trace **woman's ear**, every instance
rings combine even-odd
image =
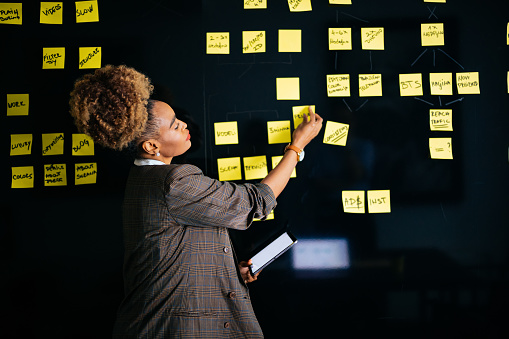
[[[150,155],[154,155],[156,154],[158,149],[159,149],[159,146],[157,141],[153,139],[151,139],[144,141],[141,145],[141,149],[142,147],[143,151]]]

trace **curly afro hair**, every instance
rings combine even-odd
[[[70,104],[70,113],[74,117],[76,126],[80,132],[91,136],[96,143],[108,148],[119,150],[123,149],[142,135],[146,128],[149,113],[147,107],[153,88],[149,78],[132,68],[123,65],[117,66],[108,65],[97,70],[92,74],[88,74],[77,80],[71,93]]]

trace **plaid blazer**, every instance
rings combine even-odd
[[[123,208],[124,240],[125,251],[124,266],[125,298],[119,308],[113,334],[113,338],[262,338],[263,334],[254,313],[246,285],[240,275],[227,228],[244,229],[249,227],[254,217],[265,218],[276,206],[275,196],[269,186],[260,183],[237,185],[233,183],[218,181],[204,176],[200,169],[191,165],[149,165],[145,166],[135,166],[131,169],[127,183]]]

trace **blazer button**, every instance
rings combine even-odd
[[[236,292],[230,292],[229,291],[228,296],[230,299],[234,299],[236,296]]]
[[[227,253],[229,252],[229,248],[228,247],[224,247],[223,250],[226,254]]]
[[[230,327],[230,323],[229,322],[225,322],[224,324],[224,328],[229,328]]]

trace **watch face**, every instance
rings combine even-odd
[[[299,155],[299,161],[303,161],[305,154],[304,150],[302,150]]]

